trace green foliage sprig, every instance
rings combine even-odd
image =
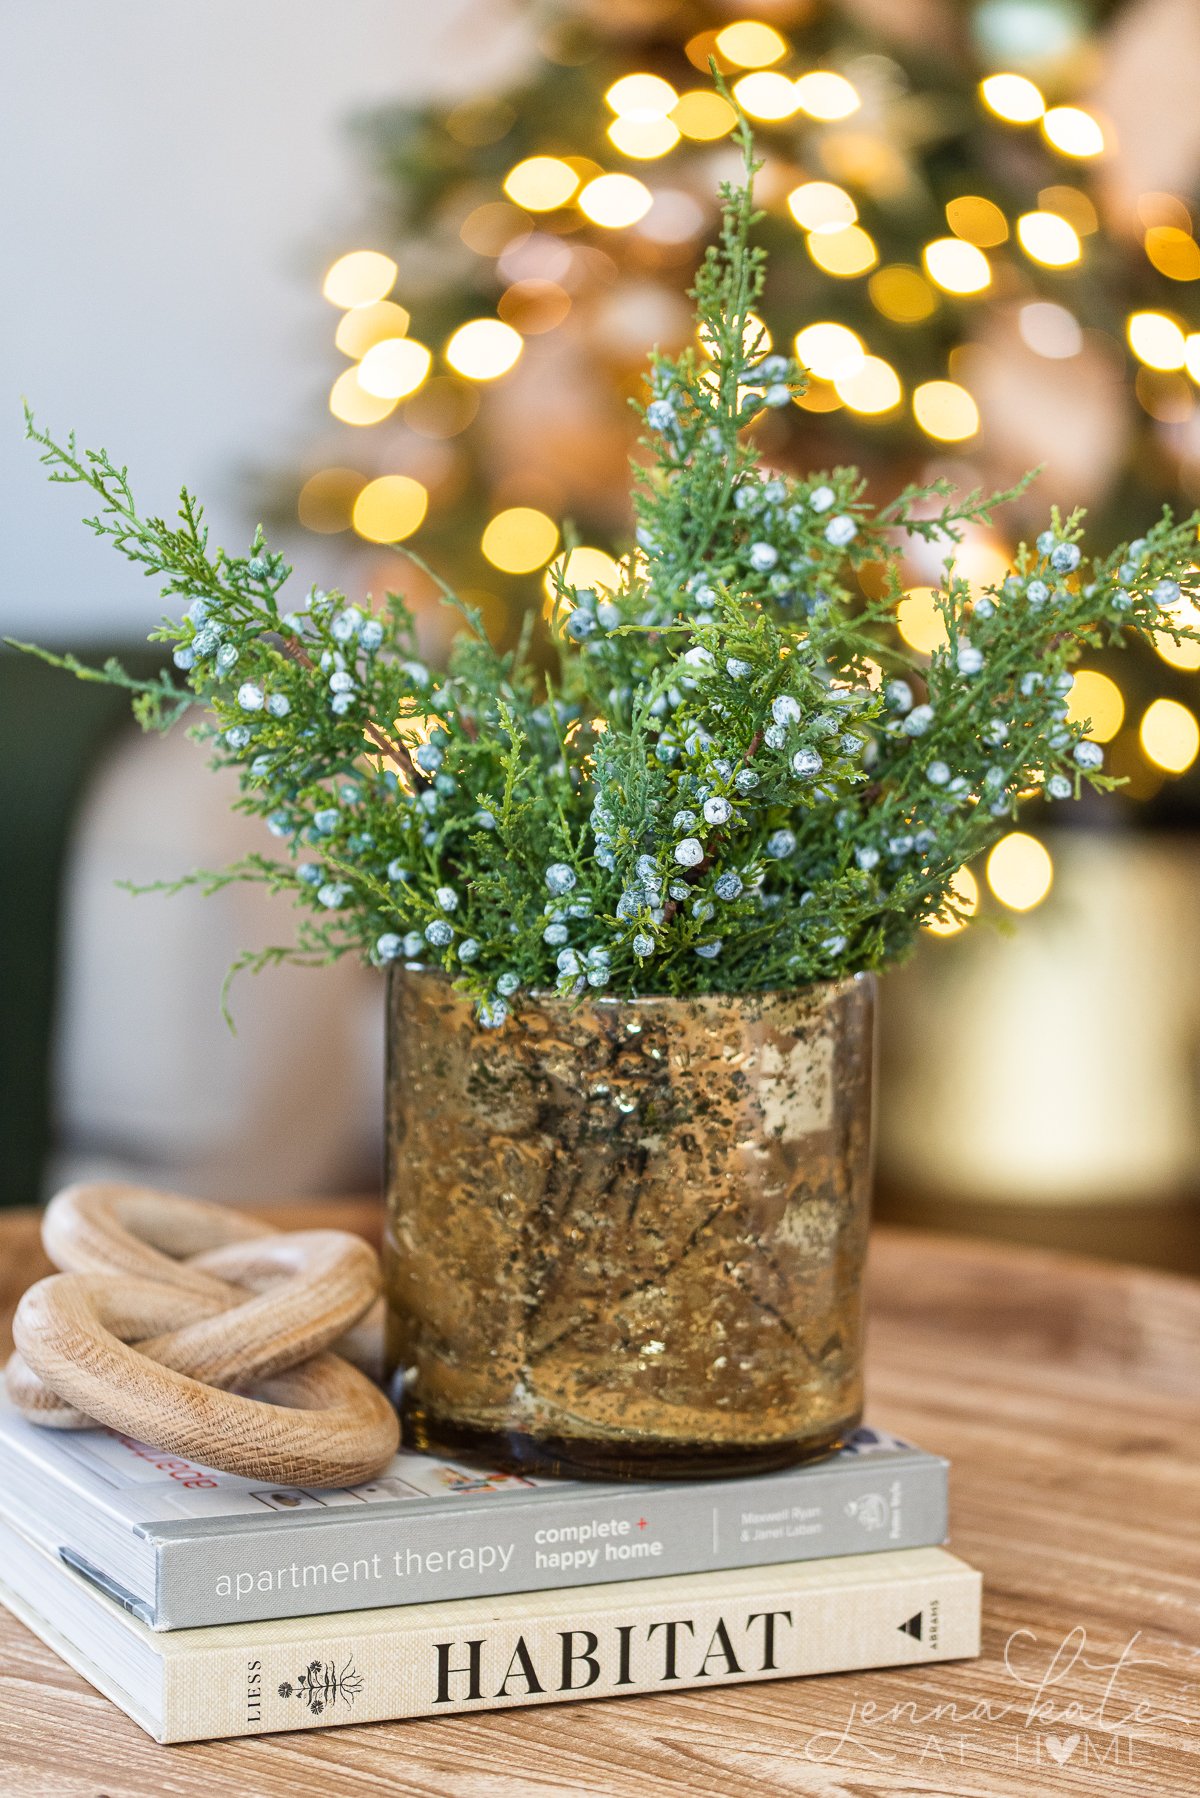
[[[921,925],[953,903],[954,874],[1007,828],[1020,798],[1035,790],[1054,802],[1106,784],[1102,751],[1068,715],[1069,668],[1086,647],[1154,629],[1182,636],[1174,607],[1198,590],[1195,522],[1164,517],[1139,540],[1095,561],[1082,558],[1078,514],[1052,520],[1002,583],[973,594],[954,568],[955,544],[1006,495],[954,497],[943,482],[914,488],[875,508],[853,468],[798,479],[762,471],[750,427],[763,410],[789,404],[806,377],[796,363],[765,351],[754,316],[765,260],[752,241],[755,161],[743,122],[744,182],[722,189],[722,233],[701,264],[694,291],[700,348],[653,359],[634,491],[638,541],[613,592],[572,586],[558,570],[553,619],[559,668],[547,678],[522,645],[500,656],[469,609],[444,674],[420,660],[413,616],[396,593],[373,612],[316,589],[293,610],[280,609],[290,570],[258,535],[243,558],[210,547],[201,509],[186,491],[175,524],[139,515],[123,468],[27,426],[55,480],[89,487],[100,503],[90,523],[184,607],[153,636],[170,644],[182,680],[134,681],[114,663],[97,672],[49,655],[72,672],[129,686],[142,725],[165,729],[195,706],[215,764],[238,768],[242,810],[261,816],[282,850],[189,881],[259,880],[291,892],[304,911],[297,943],[244,957],[250,967],[358,952],[377,963],[420,962],[446,968],[477,998],[483,1024],[500,1025],[520,989],[632,994],[754,990],[835,978],[901,958]],[[947,551],[936,599],[947,641],[927,659],[912,654],[895,633],[905,546],[914,537]]]

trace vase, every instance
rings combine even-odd
[[[662,1478],[766,1470],[832,1450],[861,1417],[863,1282],[871,1184],[874,979],[866,975],[791,991],[687,998],[526,995],[504,1029],[481,1030],[469,1002],[438,972],[398,968],[389,976],[388,1201],[385,1253],[390,1381],[410,1445],[482,1456],[504,1469],[579,1477]]]

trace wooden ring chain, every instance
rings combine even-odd
[[[70,1188],[50,1203],[42,1230],[47,1253],[64,1270],[28,1290],[13,1321],[17,1351],[5,1371],[9,1397],[30,1421],[57,1428],[80,1428],[96,1422],[161,1448],[246,1477],[300,1486],[353,1485],[380,1469],[399,1443],[397,1415],[381,1392],[342,1356],[327,1352],[375,1305],[379,1284],[378,1258],[361,1238],[335,1230],[283,1232],[221,1206],[138,1188],[108,1184]]]

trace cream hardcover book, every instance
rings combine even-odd
[[[159,1741],[178,1742],[633,1694],[962,1658],[979,1653],[981,1582],[978,1573],[940,1548],[921,1548],[735,1570],[157,1633],[29,1533],[0,1520],[0,1600],[65,1660]]]

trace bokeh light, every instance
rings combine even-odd
[[[871,276],[868,291],[873,304],[881,314],[896,323],[913,324],[925,321],[936,309],[939,300],[932,286],[915,267],[903,264],[892,264],[881,268]]]
[[[1042,120],[1042,129],[1049,142],[1063,154],[1082,159],[1100,155],[1105,147],[1104,133],[1099,123],[1091,114],[1080,108],[1072,106],[1056,106],[1046,113]]]
[[[791,116],[800,106],[796,83],[776,72],[759,70],[742,77],[734,86],[733,93],[739,105],[750,117],[763,122],[778,122]]]
[[[478,412],[480,403],[478,390],[470,383],[452,375],[440,375],[428,380],[404,405],[404,419],[407,426],[419,435],[436,440],[444,440],[458,435],[472,423]]]
[[[736,126],[737,118],[735,110],[723,96],[705,89],[694,89],[683,93],[668,115],[684,137],[699,142],[713,141],[727,135]]]
[[[794,341],[795,355],[801,365],[817,376],[829,381],[845,380],[859,373],[865,364],[865,350],[861,338],[850,328],[834,322],[826,321],[812,324],[798,332]]]
[[[808,384],[804,392],[794,396],[794,402],[800,409],[815,413],[834,412],[842,409],[844,403],[834,384],[819,377],[813,376],[810,371]]]
[[[838,395],[851,410],[871,417],[892,410],[902,399],[902,385],[896,370],[884,359],[869,354],[855,373],[834,381]]]
[[[1146,230],[1144,241],[1145,254],[1152,265],[1167,278],[1181,282],[1189,282],[1200,278],[1200,247],[1189,231],[1173,225],[1155,225]]]
[[[940,913],[925,924],[924,929],[932,936],[945,938],[956,935],[966,928],[968,919],[975,916],[979,908],[980,894],[977,881],[969,868],[960,867],[950,881],[950,890],[959,915],[955,915],[948,910]]]
[[[609,125],[607,135],[617,149],[630,158],[647,160],[659,157],[669,152],[680,141],[681,133],[677,125],[666,115],[647,119],[623,115],[614,119]]]
[[[676,105],[679,97],[673,86],[663,78],[649,73],[635,73],[620,79],[608,89],[605,98],[610,109],[619,116],[646,119],[666,116]]]
[[[580,545],[555,558],[548,568],[543,583],[546,595],[545,611],[548,617],[556,600],[556,579],[560,575],[569,588],[579,589],[589,587],[601,591],[615,591],[620,587],[621,572],[619,564],[607,553],[593,546]]]
[[[1187,381],[1182,373],[1152,369],[1143,366],[1137,370],[1134,383],[1134,391],[1140,404],[1149,415],[1162,422],[1175,424],[1187,422],[1195,409],[1195,398]]]
[[[755,312],[747,312],[743,329],[743,353],[747,358],[767,353],[773,346],[773,338],[768,326]],[[705,323],[697,329],[697,339],[705,354],[710,356],[715,353],[715,342]]]
[[[380,399],[394,401],[416,391],[428,374],[432,359],[430,350],[413,338],[386,338],[366,351],[357,371],[360,384],[365,392]]]
[[[297,513],[300,523],[305,529],[322,534],[332,534],[350,528],[354,501],[365,483],[365,476],[357,470],[345,467],[331,467],[317,471],[304,482],[297,497]]]
[[[584,214],[596,224],[607,229],[621,229],[637,223],[649,211],[654,197],[641,181],[629,175],[614,173],[603,175],[589,182],[580,193],[578,203]]]
[[[987,882],[994,895],[1008,908],[1020,912],[1032,910],[1048,896],[1053,883],[1053,863],[1049,853],[1041,842],[1024,832],[1010,832],[992,848],[986,863]]]
[[[962,195],[947,203],[945,210],[948,226],[955,236],[981,248],[995,247],[1007,240],[1008,224],[1004,214],[995,203],[979,195]]]
[[[991,281],[991,269],[987,258],[978,247],[957,237],[950,237],[935,240],[926,246],[923,253],[924,264],[931,279],[946,292],[962,295],[976,294],[987,288]]]
[[[1192,229],[1192,217],[1187,206],[1177,195],[1160,191],[1150,191],[1140,195],[1136,204],[1137,216],[1144,227],[1170,226],[1189,234]]]
[[[1163,632],[1153,633],[1154,648],[1161,659],[1170,666],[1185,672],[1200,672],[1200,641],[1185,639],[1177,643]],[[1195,622],[1200,623],[1200,616]]]
[[[379,423],[393,411],[397,402],[395,397],[384,397],[367,392],[361,384],[359,367],[355,366],[344,371],[334,382],[329,397],[329,408],[334,417],[347,424],[364,427]]]
[[[984,79],[980,85],[981,96],[989,109],[997,116],[1010,123],[1023,124],[1036,122],[1045,112],[1044,98],[1034,83],[1025,77],[1012,73],[1000,73]]]
[[[812,232],[806,239],[806,246],[812,261],[825,272],[843,278],[861,275],[874,267],[878,259],[878,254],[871,236],[858,225],[849,225],[842,228]]]
[[[1127,336],[1130,347],[1137,359],[1150,368],[1162,370],[1177,370],[1184,367],[1187,354],[1184,334],[1177,322],[1166,314],[1153,311],[1142,311],[1131,314],[1127,322]]]
[[[743,68],[761,68],[780,60],[788,51],[787,41],[770,25],[754,20],[742,20],[725,27],[716,35],[716,48],[727,61]]]
[[[1012,566],[1012,555],[1004,544],[976,530],[970,530],[961,543],[954,547],[954,564],[956,572],[969,583],[978,594],[980,590],[999,586],[1007,576]]]
[[[1187,706],[1168,698],[1158,698],[1149,705],[1143,715],[1139,729],[1139,738],[1143,752],[1151,763],[1169,773],[1180,774],[1190,767],[1200,751],[1200,727],[1194,714]]]
[[[640,236],[652,243],[669,247],[690,243],[704,231],[707,221],[705,210],[693,194],[683,189],[659,187],[655,190],[650,210],[638,226]]]
[[[824,231],[837,230],[856,223],[858,215],[854,200],[844,189],[835,184],[823,181],[809,181],[794,189],[788,196],[788,206],[797,223],[808,231]]]
[[[859,109],[861,101],[856,89],[845,77],[829,71],[811,71],[798,79],[794,84],[795,105],[814,119],[831,122],[847,118]]]
[[[513,283],[497,301],[497,312],[501,319],[524,335],[539,335],[556,328],[568,315],[571,305],[570,295],[555,282],[531,279]]]
[[[368,304],[382,298],[389,292],[398,275],[397,264],[389,257],[377,251],[363,250],[348,253],[335,261],[326,273],[322,289],[324,297],[334,305],[343,308]]]
[[[1022,248],[1031,259],[1045,266],[1056,268],[1071,266],[1081,258],[1081,246],[1078,233],[1067,220],[1052,212],[1039,210],[1022,215],[1017,222],[1017,236]]]
[[[499,258],[514,245],[527,239],[531,232],[532,220],[525,210],[506,200],[485,202],[474,208],[461,223],[459,233],[462,242],[475,253],[493,259]]]
[[[936,589],[928,586],[919,586],[908,591],[898,605],[896,621],[899,634],[906,644],[919,654],[930,655],[946,643],[948,636],[944,619],[935,602]]]
[[[420,482],[406,475],[385,475],[369,482],[363,487],[354,503],[352,516],[354,528],[362,537],[374,542],[389,543],[403,540],[416,531],[425,517],[428,505],[428,493]]]
[[[956,382],[937,380],[921,384],[914,390],[912,401],[914,415],[921,429],[936,440],[950,442],[962,441],[976,434],[980,424],[978,408],[970,393]]]
[[[544,212],[557,209],[568,203],[580,185],[579,175],[568,163],[557,157],[538,155],[523,160],[511,170],[504,183],[504,191],[516,204],[532,212]]]
[[[1106,743],[1114,738],[1124,722],[1125,706],[1122,694],[1115,681],[1101,671],[1090,669],[1077,669],[1074,676],[1074,684],[1067,698],[1067,717],[1069,722],[1084,725],[1090,720],[1088,735],[1097,742]]]
[[[523,350],[523,340],[518,332],[498,319],[479,318],[465,323],[454,332],[445,347],[445,360],[459,373],[472,380],[487,381],[501,377],[515,365]]]
[[[512,574],[525,574],[543,566],[550,560],[558,546],[559,534],[556,524],[545,513],[531,507],[511,507],[491,518],[483,533],[481,547],[485,558],[501,571]]]
[[[1037,354],[1048,359],[1069,359],[1079,354],[1083,347],[1083,332],[1075,316],[1066,308],[1049,301],[1031,301],[1022,306],[1018,314],[1018,331],[1025,344]]]
[[[1165,663],[1184,672],[1200,671],[1200,640],[1182,639],[1178,642],[1164,632],[1155,632],[1152,639],[1156,652]],[[1200,604],[1189,595],[1184,594],[1169,608],[1173,621],[1184,627],[1200,630]]]
[[[389,338],[401,338],[405,336],[410,324],[410,316],[406,309],[387,299],[347,309],[338,323],[335,335],[335,345],[342,353],[359,359],[374,345]]]
[[[1038,205],[1042,210],[1056,214],[1067,221],[1081,238],[1099,230],[1099,219],[1095,206],[1085,193],[1077,187],[1066,184],[1052,184],[1038,191]]]

